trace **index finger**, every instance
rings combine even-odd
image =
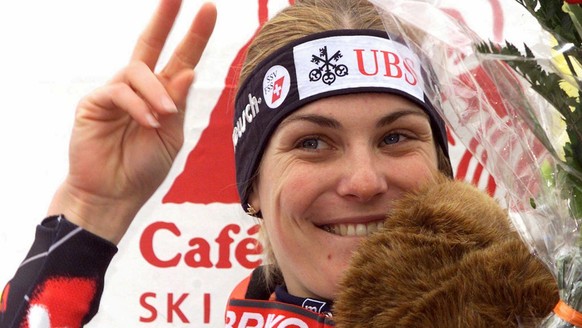
[[[139,37],[131,57],[131,61],[143,61],[153,72],[164,46],[168,36],[173,26],[181,5],[181,0],[161,0],[156,11],[150,20],[146,28]]]
[[[201,7],[193,21],[187,33],[179,44],[165,67],[160,74],[164,75],[168,77],[173,75],[185,69],[193,69],[199,61],[211,35],[215,26],[217,13],[215,5],[211,3],[205,3]]]

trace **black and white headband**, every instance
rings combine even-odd
[[[438,113],[426,98],[423,90],[422,71],[418,57],[407,47],[401,43],[390,39],[386,32],[378,30],[332,30],[308,36],[294,41],[279,49],[262,61],[241,85],[235,100],[234,126],[232,136],[235,153],[236,181],[242,206],[246,210],[253,177],[272,134],[283,119],[296,110],[309,103],[322,98],[337,95],[367,92],[382,92],[400,95],[414,102],[424,109],[429,116],[434,138],[448,157],[448,145],[445,126]]]

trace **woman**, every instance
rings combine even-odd
[[[374,231],[383,221],[392,200],[429,179],[438,170],[452,177],[444,127],[436,112],[423,97],[420,66],[410,51],[399,43],[386,39],[383,23],[376,9],[366,1],[312,1],[306,0],[287,8],[267,23],[249,47],[237,99],[233,137],[237,169],[237,180],[243,208],[261,213],[264,235],[263,242],[274,265],[267,268],[267,276],[282,277],[288,291],[291,295],[327,300],[334,300],[337,284],[360,238]],[[339,52],[341,59],[328,61],[338,69],[329,69],[333,81],[325,84],[326,59]],[[298,78],[287,85],[288,71],[297,71]],[[340,66],[345,64],[348,74],[342,76]],[[277,104],[268,103],[273,94],[277,97]],[[294,21],[302,21],[293,28],[287,27]],[[282,88],[280,95],[269,92]],[[359,64],[366,65],[358,72]],[[389,63],[383,62],[385,54]]]
[[[297,304],[311,310],[298,316],[332,324],[324,318],[329,315],[339,280],[359,242],[380,225],[393,200],[430,179],[439,170],[451,176],[444,125],[423,95],[421,66],[411,51],[385,34],[383,24],[375,8],[364,0],[305,0],[284,10],[265,25],[249,49],[236,101],[233,136],[237,170],[237,180],[242,205],[248,213],[262,219],[265,246],[270,262],[265,271],[269,283],[257,285],[254,278],[232,297],[272,298],[268,311],[276,311],[280,304]],[[162,0],[161,5],[136,45],[130,63],[105,86],[89,94],[79,102],[70,148],[70,172],[55,196],[29,255],[3,293],[5,308],[0,321],[2,327],[15,327],[30,321],[36,305],[51,307],[34,297],[51,276],[73,277],[71,289],[87,288],[86,304],[59,294],[58,306],[64,314],[57,326],[81,326],[90,320],[97,311],[106,268],[136,213],[164,179],[182,143],[182,126],[188,89],[193,79],[193,71],[212,32],[216,16],[215,7],[209,3],[202,7],[187,34],[163,69],[158,74],[153,72],[180,5],[179,0]],[[240,323],[247,304],[233,300],[227,313],[227,324]],[[30,301],[21,303],[26,294]]]

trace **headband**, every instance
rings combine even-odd
[[[434,137],[448,158],[448,143],[444,123],[424,94],[422,76],[422,71],[418,57],[403,44],[390,39],[386,32],[378,30],[333,30],[311,35],[292,42],[277,50],[257,65],[253,71],[240,87],[235,100],[234,124],[232,137],[235,153],[236,179],[238,191],[243,209],[247,210],[248,200],[253,178],[271,136],[281,121],[294,111],[309,103],[325,97],[347,94],[369,92],[382,92],[400,95],[422,107],[429,116]]]

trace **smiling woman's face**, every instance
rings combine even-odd
[[[390,210],[391,201],[428,180],[437,171],[437,154],[428,117],[420,107],[399,96],[382,93],[335,96],[310,103],[286,118],[273,135],[263,157],[255,191],[251,198],[251,205],[261,210],[271,245],[289,292],[297,296],[333,299],[341,276],[349,264],[352,253],[366,235],[376,230]]]

